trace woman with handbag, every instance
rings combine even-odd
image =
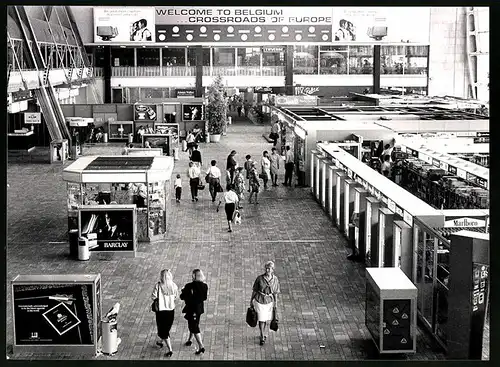
[[[275,266],[273,261],[268,261],[265,265],[265,273],[257,277],[253,286],[253,290],[250,302],[250,307],[254,307],[257,314],[260,332],[260,345],[264,345],[267,338],[266,329],[268,323],[275,318],[277,303],[277,296],[280,292],[280,287],[278,278],[274,274],[274,270]]]
[[[279,137],[279,134],[280,126],[277,120],[275,120],[272,124],[271,128],[270,139],[274,140],[273,141],[273,144],[274,148],[277,144],[277,141]]]
[[[189,162],[188,176],[189,178],[191,193],[193,202],[198,201],[198,189],[200,182],[199,175],[200,177],[201,172],[199,167],[192,162]]]
[[[223,197],[225,204],[225,210],[226,216],[228,223],[229,229],[228,227],[228,232],[232,232],[232,225],[231,225],[233,221],[235,212],[239,202],[238,196],[236,193],[234,188],[232,188],[226,192]],[[218,213],[220,205],[222,202],[222,200],[220,200],[216,210]]]
[[[271,177],[271,162],[269,158],[269,154],[268,151],[263,151],[263,156],[261,160],[261,175],[260,175],[264,182],[264,190],[268,189],[267,188],[267,183],[268,181]]]
[[[158,336],[160,340],[155,343],[161,348],[163,347],[163,341],[164,341],[168,349],[166,356],[171,358],[172,354],[172,347],[170,337],[170,331],[174,320],[175,304],[175,299],[179,296],[178,287],[173,281],[173,276],[169,269],[165,269],[160,272],[160,280],[154,287],[151,297],[153,301],[152,310],[155,312]]]
[[[182,311],[185,315],[184,318],[188,321],[189,337],[185,345],[188,346],[192,345],[192,340],[193,334],[198,344],[198,350],[194,353],[198,355],[205,352],[205,347],[204,347],[199,327],[200,317],[204,312],[204,302],[207,298],[208,292],[208,285],[204,282],[205,278],[202,271],[199,268],[192,271],[192,277],[193,281],[185,285],[181,292],[180,298],[185,301],[185,306]]]
[[[255,204],[258,204],[258,196],[260,184],[255,162],[251,162],[251,168],[249,172],[249,183],[251,191],[249,197],[249,202],[251,205],[252,201],[252,197],[255,193]]]
[[[215,165],[217,164],[216,160],[212,160],[211,162],[211,166],[209,168],[206,173],[205,181],[209,184],[209,191],[211,195],[212,199],[212,202],[215,202],[216,198],[218,192],[220,192],[220,186],[221,173],[220,169]]]

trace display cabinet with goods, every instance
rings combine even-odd
[[[212,85],[210,85],[207,97],[207,108],[206,108],[208,124],[208,130],[211,142],[216,142],[220,141],[220,137],[223,132],[224,127],[227,123],[227,105],[224,96],[224,89],[223,78],[219,75],[214,78]]]
[[[150,238],[154,238],[156,236],[165,234],[166,228],[165,207],[166,203],[169,203],[169,190],[166,190],[165,185],[165,181],[157,181],[159,182],[149,183],[149,218],[148,229]]]

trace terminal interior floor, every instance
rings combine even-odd
[[[181,153],[181,159],[175,163],[174,175],[181,173],[183,180],[183,196],[180,204],[176,204],[166,239],[160,242],[140,244],[136,258],[123,258],[93,254],[89,262],[70,260],[67,238],[66,183],[61,179],[62,167],[57,165],[13,164],[8,165],[8,229],[7,276],[8,282],[18,274],[50,274],[101,273],[102,279],[104,313],[117,301],[122,305],[117,319],[120,342],[116,356],[100,356],[96,359],[146,360],[165,359],[165,348],[160,349],[155,345],[156,327],[150,296],[162,268],[172,269],[175,282],[181,287],[190,280],[192,269],[199,267],[205,272],[209,291],[201,326],[206,352],[198,356],[194,354],[195,346],[183,346],[188,336],[187,324],[181,313],[182,305],[178,302],[171,334],[174,360],[358,360],[379,358],[364,323],[365,305],[365,271],[362,265],[345,260],[349,252],[346,241],[311,196],[309,188],[271,187],[259,197],[259,205],[243,203],[242,223],[228,234],[224,211],[217,213],[206,189],[202,192],[199,203],[191,203],[186,173],[188,160],[187,153]],[[280,325],[278,332],[271,332],[265,345],[259,346],[258,329],[249,328],[244,321],[255,277],[263,272],[263,265],[268,259],[276,262],[276,274],[281,282]],[[217,159],[219,168],[225,168],[226,158],[232,149],[238,150],[237,163],[243,164],[246,153],[259,160],[263,150],[270,150],[271,146],[262,137],[263,127],[236,120],[219,144],[200,144],[205,168],[210,159]],[[12,359],[54,359],[89,358],[67,354],[12,354],[13,341],[11,295],[9,290],[7,300],[7,354]],[[426,332],[418,330],[417,354],[397,357],[409,360],[445,360],[444,354]],[[122,144],[103,144],[87,148],[85,154],[121,154]],[[283,181],[283,169],[279,181]]]

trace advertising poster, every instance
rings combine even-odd
[[[156,22],[157,42],[296,42],[326,42],[331,41],[332,7],[180,7],[156,7]]]
[[[153,7],[133,7],[125,6],[123,7],[96,7],[93,9],[94,19],[94,42],[155,42],[155,11]]]
[[[157,106],[154,104],[141,104],[139,103],[134,105],[134,120],[137,121],[156,121],[157,115]]]
[[[203,105],[201,104],[184,104],[183,106],[182,104],[183,116],[183,120],[186,121],[199,121],[203,120]]]
[[[82,210],[80,212],[80,226],[81,236],[89,237],[90,234],[95,234],[97,241],[97,247],[91,250],[96,251],[134,251],[134,210],[114,210],[106,211],[105,209],[97,210]]]
[[[15,336],[17,345],[90,345],[94,344],[92,284],[36,284],[34,285],[13,285],[13,304],[15,316]]]
[[[374,42],[378,41],[391,42],[429,42],[429,33],[430,9],[423,7],[341,7],[333,9],[333,41],[346,43],[355,42]]]

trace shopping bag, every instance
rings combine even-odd
[[[253,306],[247,309],[246,319],[246,323],[251,327],[256,327],[257,323],[257,314]]]
[[[198,185],[198,190],[204,190],[205,186],[204,184],[200,183]]]
[[[279,326],[278,325],[278,317],[277,312],[275,306],[273,309],[273,317],[272,319],[269,327],[271,330],[276,332],[277,331]]]

